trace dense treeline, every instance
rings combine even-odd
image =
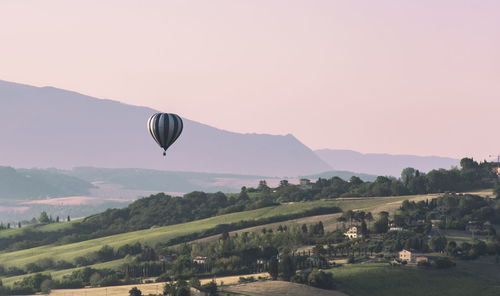
[[[87,217],[83,221],[73,223],[70,228],[62,229],[52,232],[40,232],[30,226],[12,236],[0,238],[0,250],[6,249],[13,250],[28,248],[57,242],[62,244],[73,242],[125,232],[144,229],[154,226],[162,226],[176,224],[211,217],[215,215],[260,208],[276,204],[265,196],[257,196],[250,198],[245,194],[235,197],[229,197],[221,192],[213,193],[193,192],[180,197],[173,197],[162,193],[140,199],[123,209],[109,209],[105,212]],[[39,219],[40,225],[53,222],[44,211]]]
[[[221,192],[215,193],[193,192],[180,197],[174,197],[161,193],[137,200],[124,209],[109,209],[105,212],[87,217],[81,221],[73,222],[71,226],[52,231],[37,231],[36,227],[26,227],[13,235],[0,238],[0,250],[18,250],[53,243],[64,244],[120,233],[144,229],[154,226],[162,226],[176,224],[211,217],[221,213],[232,212],[226,208],[236,205],[241,206],[243,210],[252,209],[273,205],[274,203],[258,196],[252,199],[248,198],[228,197]]]
[[[490,223],[500,224],[500,205],[497,201],[470,194],[460,194],[448,193],[435,199],[417,202],[404,201],[400,209],[394,215],[394,225],[406,227],[416,221],[420,221],[440,220],[439,227],[443,229],[449,229],[466,230],[468,224],[476,224],[480,222],[487,223],[485,228],[481,225],[486,233],[496,234],[494,228]]]
[[[173,197],[162,193],[140,199],[123,209],[109,209],[102,213],[90,216],[81,221],[72,223],[70,227],[51,232],[40,232],[31,227],[27,227],[14,235],[0,238],[0,250],[18,250],[53,243],[64,244],[120,233],[144,229],[154,226],[171,225],[210,217],[221,214],[255,209],[278,204],[284,202],[294,202],[342,197],[361,196],[382,196],[416,194],[431,193],[449,191],[465,191],[495,186],[500,192],[500,185],[495,185],[498,178],[495,171],[498,164],[486,162],[478,163],[468,158],[461,159],[461,169],[435,170],[425,174],[411,168],[404,169],[400,179],[378,176],[374,182],[365,182],[354,176],[348,181],[335,177],[328,179],[321,178],[314,182],[294,186],[284,179],[277,188],[269,188],[265,181],[261,181],[257,188],[249,188],[243,187],[240,193],[236,195],[227,195],[221,192],[214,193],[194,192],[187,194],[182,197]]]
[[[448,191],[453,192],[459,192],[487,188],[491,188],[497,184],[499,178],[497,174],[498,163],[484,162],[478,163],[468,157],[461,160],[461,169],[455,168],[448,170],[443,169],[433,170],[425,174],[411,168],[404,169],[399,179],[381,176],[377,177],[375,181],[371,182],[364,182],[360,179],[356,177],[351,177],[349,181],[336,177],[329,179],[318,179],[316,183],[311,183],[310,188],[304,191],[304,186],[299,185],[293,186],[284,181],[272,194],[274,200],[279,202],[286,201],[292,201],[311,200],[325,198],[348,197],[356,197],[393,196],[416,194],[439,193]]]

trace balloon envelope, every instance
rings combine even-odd
[[[161,148],[165,151],[175,142],[182,132],[183,128],[183,124],[182,120],[178,115],[169,113],[156,113],[149,118],[148,123],[148,128],[153,138]]]

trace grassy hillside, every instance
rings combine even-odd
[[[478,271],[481,265],[473,269],[454,268],[443,270],[430,270],[413,267],[390,266],[386,263],[371,263],[369,264],[359,264],[346,266],[329,270],[333,275],[338,284],[339,289],[353,296],[386,296],[397,295],[418,296],[422,295],[433,296],[460,296],[477,295],[488,296],[499,295],[500,288],[494,278],[486,276]],[[497,265],[495,269],[497,275],[500,271],[500,266]]]
[[[4,252],[0,253],[0,261],[5,267],[14,266],[24,266],[29,263],[40,259],[49,257],[55,260],[64,260],[71,261],[77,257],[99,249],[104,245],[108,245],[112,247],[117,247],[127,244],[138,242],[145,244],[153,245],[157,243],[165,243],[172,239],[210,229],[218,225],[238,222],[244,220],[253,220],[300,213],[317,208],[323,207],[336,206],[336,202],[328,201],[315,201],[317,202],[298,203],[294,203],[223,215],[191,222],[161,227],[153,227],[149,229],[120,234],[74,243],[62,245],[48,245],[12,252]],[[91,266],[100,268],[107,267],[111,268],[116,267],[123,263],[123,259]],[[47,225],[39,228],[43,231],[51,231],[58,227],[63,228],[70,227],[65,223]],[[16,276],[18,277],[3,278],[2,281],[7,285],[11,284],[15,281],[21,279],[28,275]],[[52,273],[53,277],[57,278],[69,273],[77,269],[69,269]],[[10,234],[16,231],[23,231],[21,230],[11,230]]]
[[[29,263],[40,259],[49,257],[55,260],[63,259],[69,261],[93,251],[96,251],[104,245],[108,245],[116,248],[128,243],[140,242],[144,244],[153,245],[157,243],[165,243],[173,239],[211,229],[221,224],[227,224],[245,220],[254,220],[298,213],[321,207],[339,207],[345,210],[365,210],[374,212],[387,211],[391,212],[399,208],[403,200],[423,200],[435,197],[435,195],[418,195],[414,196],[366,198],[350,198],[305,202],[290,203],[248,211],[228,214],[180,224],[160,227],[153,227],[149,229],[125,233],[74,243],[57,246],[53,244],[14,252],[0,252],[0,261],[2,265],[22,267]],[[246,228],[240,231],[254,231],[258,228],[272,226],[278,224],[290,224],[315,223],[321,220],[327,229],[335,227],[337,214],[328,214],[326,215],[313,215],[308,217],[291,219],[287,221],[262,225],[258,227]],[[37,231],[50,232],[71,228],[72,224],[76,222],[45,225],[37,227]],[[123,259],[93,265],[89,267],[98,268],[115,268],[124,263]],[[53,277],[57,279],[79,268],[74,268],[58,271],[50,271]],[[10,285],[28,275],[22,275],[1,279],[5,285]],[[349,268],[344,269],[334,269],[335,275],[341,270],[346,283],[350,282]],[[25,229],[12,229],[0,233],[1,236],[10,236]],[[379,268],[373,265],[371,269],[366,269],[367,272],[372,272],[373,268]],[[352,270],[352,272],[361,272],[362,270]],[[490,193],[484,191],[484,196]]]
[[[323,201],[290,203],[248,211],[228,214],[181,224],[159,227],[153,227],[149,229],[120,234],[64,245],[49,245],[12,252],[0,252],[0,262],[5,266],[16,266],[21,267],[42,258],[50,257],[55,260],[63,259],[70,261],[89,252],[96,251],[104,245],[118,247],[128,243],[140,242],[144,244],[153,245],[160,242],[165,242],[186,235],[213,228],[220,224],[227,224],[245,220],[259,219],[304,212],[319,207],[337,206],[345,210],[354,210],[358,209],[369,210],[388,210],[398,207],[404,199],[410,199],[419,200],[429,198],[435,195],[416,195],[418,196],[366,198],[351,198]],[[337,223],[335,218],[338,214],[315,216],[289,220],[284,223],[292,224],[316,222],[319,218],[324,222],[326,228],[333,227]],[[57,230],[61,231],[71,228],[71,223],[78,223],[73,221],[69,223],[50,224],[37,227],[37,231],[50,232]],[[108,267],[112,268],[123,264],[123,259],[94,265],[90,267],[99,268]],[[55,271],[51,272],[54,278],[59,278],[77,269],[67,269],[69,270]],[[28,275],[2,278],[4,284],[8,285]],[[0,236],[13,235],[24,229],[12,229],[4,232],[0,232]],[[267,227],[284,222],[275,222],[277,223],[266,224],[262,227]]]

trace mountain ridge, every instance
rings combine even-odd
[[[443,168],[448,169],[453,166],[459,166],[460,160],[447,157],[433,156],[421,156],[405,154],[364,153],[351,150],[333,149],[322,149],[314,151],[319,157],[329,164],[336,170],[348,170],[353,172],[378,175],[388,175],[396,177],[400,177],[401,171],[407,167],[412,167],[423,172],[427,172],[433,169]]]
[[[180,138],[167,152],[167,158],[161,158],[161,149],[157,147],[146,128],[147,117],[158,111],[147,107],[134,106],[107,99],[100,99],[75,92],[52,87],[35,87],[23,84],[0,81],[0,132],[3,136],[0,152],[0,164],[28,168],[34,167],[67,169],[82,166],[117,168],[128,168],[132,167],[173,171],[188,171],[261,175],[272,176],[292,176],[312,174],[332,169],[325,162],[315,155],[313,151],[298,140],[292,135],[242,134],[213,127],[184,118],[184,131]]]

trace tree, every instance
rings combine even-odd
[[[349,210],[342,215],[345,216],[346,219],[349,220],[350,224],[352,224],[352,220],[354,217],[354,212],[351,210]]]
[[[429,221],[427,221],[424,226],[424,234],[428,235],[431,232],[432,228],[432,223]]]
[[[341,216],[337,218],[337,221],[342,223],[342,228],[345,228],[345,222],[348,220],[343,216]]]
[[[368,232],[367,226],[365,221],[363,220],[361,224],[361,233],[363,236],[367,236],[366,235]]]
[[[334,282],[333,278],[332,273],[316,270],[313,270],[309,275],[307,279],[309,285],[315,287],[325,289],[332,289],[334,286]]]
[[[275,256],[272,256],[269,262],[269,271],[268,271],[272,279],[275,280],[278,278],[279,271],[278,264],[279,263]]]
[[[182,280],[178,280],[177,283],[177,287],[176,296],[189,296],[190,294],[190,289],[186,281]]]
[[[496,181],[494,185],[493,192],[494,196],[495,194],[496,199],[500,199],[500,182]]]
[[[352,188],[357,187],[362,184],[363,184],[363,182],[360,178],[356,176],[352,176],[349,181],[349,183],[351,187]]]
[[[114,249],[111,247],[107,245],[105,245],[99,249],[96,254],[99,261],[104,262],[109,261],[114,259]]]
[[[175,296],[176,292],[176,284],[173,282],[168,282],[164,284],[163,295],[170,295]]]
[[[279,265],[279,275],[283,280],[288,281],[289,281],[292,276],[295,275],[296,271],[296,267],[291,256],[287,254],[286,254],[281,257],[281,259]]]
[[[382,217],[388,218],[389,217],[389,213],[386,211],[381,211],[380,213],[379,211],[379,216]]]
[[[478,163],[476,162],[471,158],[462,158],[460,162],[461,167],[466,170],[469,169],[474,169],[478,167]]]
[[[240,193],[239,194],[238,199],[242,202],[248,202],[250,199],[247,192],[247,189],[244,185],[241,189]]]
[[[386,233],[388,230],[388,217],[385,215],[381,215],[381,217],[374,223],[373,227],[375,232],[378,233]]]
[[[202,288],[203,291],[209,295],[207,296],[213,296],[217,295],[217,285],[215,281],[212,281],[208,283],[203,285]]]
[[[413,194],[422,194],[427,193],[427,179],[423,176],[422,176],[418,170],[417,170],[415,174],[415,177],[410,180],[407,187],[408,187],[409,192]]]
[[[261,180],[260,182],[259,180],[258,191],[264,192],[262,191],[269,191],[270,189],[267,184],[266,180]]]
[[[192,278],[191,278],[189,282],[189,286],[196,288],[198,288],[202,285],[201,284],[198,278],[194,277]]]
[[[226,240],[230,238],[228,237],[230,237],[228,232],[226,231],[224,231],[221,235],[221,239],[225,241]]]
[[[52,288],[53,284],[52,280],[50,279],[47,279],[43,280],[40,286],[41,293],[42,292],[46,294],[49,294]]]
[[[366,219],[368,222],[369,223],[373,221],[374,220],[373,216],[371,212],[368,212],[366,215]]]
[[[317,224],[311,225],[311,229],[312,228],[310,232],[315,235],[324,235],[324,227],[322,221],[319,221]]]
[[[281,180],[280,183],[279,187],[281,188],[286,187],[289,185],[289,181],[287,180]]]
[[[407,186],[410,180],[415,177],[416,170],[414,168],[408,167],[404,169],[403,169],[401,173],[401,182],[406,186]]]
[[[101,276],[97,271],[90,276],[89,282],[92,287],[96,287],[100,285],[102,280],[102,278]]]
[[[305,225],[304,223],[301,227],[301,229],[303,233],[307,233],[308,231],[306,223]]]
[[[190,294],[190,289],[187,282],[183,280],[178,280],[176,283],[172,282],[167,282],[164,287],[164,290],[163,295],[180,296],[189,296]]]
[[[141,296],[142,294],[141,289],[140,291],[137,287],[133,287],[130,291],[129,289],[129,296]]]
[[[447,245],[447,241],[445,237],[443,236],[432,236],[428,243],[430,249],[437,252],[442,252],[445,248]]]
[[[49,223],[50,221],[50,220],[46,212],[44,211],[42,211],[38,220],[39,220],[40,223]]]

